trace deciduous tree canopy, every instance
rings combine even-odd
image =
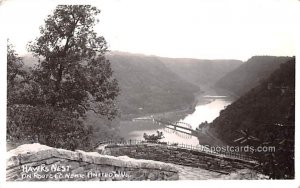
[[[61,5],[56,8],[53,15],[49,15],[45,21],[45,25],[40,28],[41,35],[33,42],[29,44],[28,49],[40,58],[40,63],[33,73],[33,78],[41,87],[43,97],[40,102],[63,108],[67,108],[72,111],[83,115],[84,111],[91,109],[100,114],[112,118],[118,115],[114,101],[119,92],[118,83],[112,76],[112,72],[109,61],[105,59],[104,54],[107,50],[106,40],[101,36],[97,36],[97,33],[92,29],[97,22],[96,17],[100,12],[97,8],[86,5],[80,5],[76,6],[72,5]],[[90,103],[97,104],[92,107]]]
[[[8,107],[7,112],[8,122],[7,135],[12,140],[35,140],[44,144],[55,147],[60,147],[68,149],[84,148],[88,148],[91,140],[91,127],[88,126],[85,120],[87,111],[93,111],[97,114],[110,119],[115,118],[118,114],[118,110],[115,104],[115,100],[119,93],[118,81],[112,76],[113,72],[110,66],[110,62],[105,59],[104,55],[107,50],[106,40],[101,36],[97,36],[93,28],[98,21],[95,17],[101,12],[95,7],[84,5],[61,5],[56,7],[53,13],[47,17],[44,25],[40,27],[40,36],[34,41],[29,43],[28,50],[39,58],[39,64],[29,71],[22,70],[22,61],[9,44],[7,57],[8,63]]]

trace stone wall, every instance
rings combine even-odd
[[[174,147],[166,145],[157,144],[143,143],[144,144],[128,145],[117,144],[111,145],[106,145],[99,146],[97,151],[103,154],[115,156],[127,156],[132,158],[141,159],[153,160],[182,165],[187,166],[196,167],[218,172],[226,174],[236,170],[237,169],[252,169],[258,164],[254,161],[248,161],[231,157],[227,157],[220,155],[207,153],[200,151],[183,148]]]
[[[178,180],[178,170],[173,165],[155,161],[133,159],[125,156],[121,157],[102,155],[96,152],[72,151],[54,148],[38,144],[26,144],[8,152],[7,151],[6,168],[6,177],[7,181],[78,181],[126,180]]]

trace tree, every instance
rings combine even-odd
[[[73,150],[78,149],[76,148],[85,149],[90,148],[90,142],[91,129],[87,126],[84,125],[82,121],[74,116],[71,112],[51,107],[52,106],[35,106],[20,104],[16,104],[8,107],[7,112],[8,120],[7,133],[9,140],[15,143],[22,142],[20,143],[37,142],[50,146],[59,148],[63,148]]]
[[[94,17],[101,12],[94,7],[90,6],[76,5],[62,5],[56,7],[52,15],[49,15],[45,21],[45,25],[39,28],[41,35],[33,42],[29,43],[28,48],[35,56],[39,58],[39,64],[32,69],[22,72],[20,60],[14,51],[8,48],[8,95],[14,100],[9,100],[7,111],[7,134],[11,141],[36,141],[54,147],[58,147],[73,150],[77,148],[84,149],[89,149],[91,145],[92,128],[88,126],[85,119],[87,110],[91,110],[100,115],[112,119],[118,115],[118,111],[115,104],[115,100],[119,93],[118,81],[112,76],[113,72],[110,66],[110,62],[105,59],[104,55],[107,50],[106,42],[103,37],[98,37],[96,33],[93,29],[97,21]],[[17,79],[20,74],[23,79]]]
[[[33,73],[33,79],[40,85],[43,97],[39,99],[41,103],[65,109],[84,117],[86,110],[92,110],[98,114],[106,116],[110,119],[114,118],[118,113],[115,103],[115,100],[119,93],[118,81],[112,77],[112,72],[109,61],[105,59],[104,55],[107,50],[107,45],[105,40],[102,36],[98,36],[93,28],[98,21],[95,17],[101,12],[97,8],[87,5],[58,5],[54,11],[53,15],[49,15],[45,21],[45,25],[40,28],[41,36],[37,38],[34,42],[29,43],[28,49],[38,57],[40,62]]]
[[[145,133],[143,135],[144,139],[148,142],[152,142],[157,143],[159,142],[159,140],[164,138],[163,132],[157,131],[157,135],[154,134],[150,135],[149,135]]]
[[[23,64],[22,60],[15,51],[12,44],[11,45],[8,39],[7,42],[7,86],[8,84],[7,93],[7,97],[8,95],[7,101],[8,105],[12,104],[15,101],[17,93],[16,89],[20,84],[25,75],[25,71],[23,69],[22,71]]]
[[[13,50],[13,46],[14,45],[10,44],[9,40],[7,40],[7,77],[8,85],[12,87],[16,83],[14,83],[16,78],[18,75],[22,75],[20,68],[24,65],[23,64],[20,57],[18,57],[18,53],[17,55],[14,49]]]
[[[22,60],[15,51],[12,44],[10,44],[8,40],[7,47],[7,83],[8,85],[7,90],[7,139],[14,144],[32,142],[39,142],[50,146],[66,148],[66,149],[87,148],[89,147],[91,131],[89,127],[83,125],[83,121],[77,118],[69,111],[51,107],[46,105],[36,104],[35,98],[38,98],[38,86],[31,78],[32,76],[30,71],[25,71]]]

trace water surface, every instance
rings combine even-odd
[[[224,109],[225,107],[231,103],[231,101],[225,96],[211,96],[208,95],[204,96],[199,96],[198,98],[201,103],[200,103],[195,107],[195,111],[193,113],[189,114],[184,118],[179,121],[187,123],[192,126],[192,129],[196,129],[201,123],[207,121],[208,123],[212,122],[215,118],[219,116],[220,111]],[[168,142],[181,143],[193,145],[198,145],[198,142],[199,143],[197,138],[193,136],[187,136],[172,130],[168,129],[158,129],[158,130],[163,132],[165,138],[160,141],[163,141]],[[133,139],[143,140],[143,135],[144,133],[151,134],[156,134],[156,130],[138,130],[130,133],[130,138]]]

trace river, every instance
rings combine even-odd
[[[219,112],[232,102],[230,99],[225,96],[201,95],[197,97],[198,102],[193,113],[189,114],[179,121],[182,122],[187,123],[191,125],[192,129],[196,129],[200,123],[207,121],[208,123],[212,122],[215,118],[219,116]],[[137,140],[143,139],[143,133],[152,134],[156,134],[156,131],[158,130],[163,132],[165,138],[160,141],[166,142],[183,143],[183,144],[198,145],[199,142],[197,138],[193,136],[188,136],[168,129],[158,128],[160,129],[137,130],[130,132],[129,137],[131,139],[139,139]]]
[[[208,102],[205,104],[199,104],[195,107],[195,111],[193,113],[188,115],[180,121],[183,122],[187,123],[191,125],[193,129],[196,129],[200,123],[207,121],[209,123],[211,123],[215,118],[219,116],[220,111],[224,109],[227,105],[231,104],[231,101],[228,100],[226,96],[203,96],[203,100],[204,99]]]

